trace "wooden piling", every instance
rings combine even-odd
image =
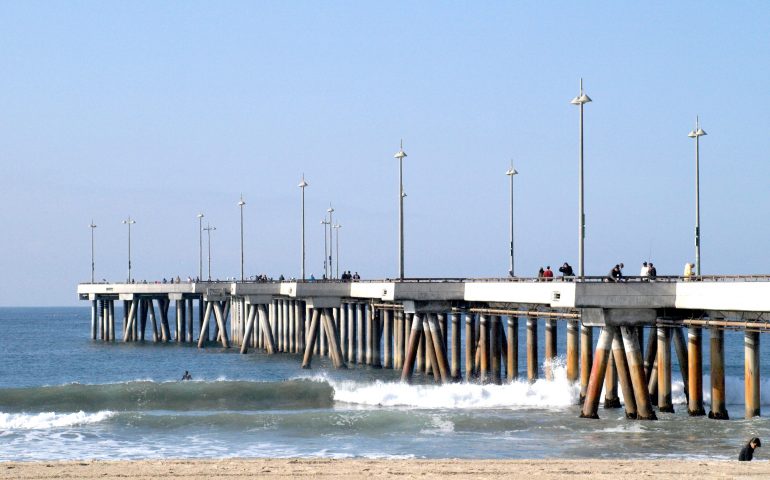
[[[545,323],[545,347],[544,345],[545,353],[545,359],[544,363],[545,367],[545,377],[549,382],[554,380],[553,364],[557,356],[557,339],[556,320],[552,318],[546,318]]]
[[[507,380],[511,382],[518,378],[518,318],[514,316],[508,316],[507,323],[507,361],[506,366]]]
[[[527,330],[527,378],[530,383],[534,383],[537,379],[539,375],[538,353],[537,326],[537,318],[529,317],[526,324]]]
[[[593,361],[592,359],[593,351],[593,327],[584,325],[581,324],[580,333],[580,381],[581,385],[580,396],[580,403],[583,403],[586,395]]]
[[[567,380],[570,382],[576,382],[579,377],[579,347],[578,320],[570,320],[567,322],[566,343],[566,370]]]
[[[711,409],[709,412],[708,417],[712,419],[730,419],[726,406],[725,374],[724,369],[724,330],[717,327],[710,328],[710,354],[711,400]]]
[[[691,416],[700,416],[705,415],[705,411],[703,403],[702,366],[702,328],[693,326],[688,329],[688,379],[689,385],[688,414]]]
[[[671,353],[670,349],[671,339],[671,333],[669,327],[657,327],[658,349],[658,356],[657,360],[658,366],[658,407],[661,412],[665,412],[674,413],[671,391]]]
[[[606,370],[613,338],[613,327],[603,327],[599,337],[594,357],[594,362],[591,371],[585,398],[580,417],[587,418],[598,419],[598,409],[599,401],[606,374]]]
[[[745,396],[745,418],[749,419],[756,416],[760,416],[760,341],[759,332],[753,331],[744,331],[744,360]]]
[[[632,327],[621,327],[620,331],[622,335],[624,348],[628,367],[628,371],[633,391],[633,397],[636,403],[637,415],[637,419],[644,420],[654,420],[657,418],[650,402],[650,396],[640,349],[640,343],[637,337],[636,330]]]

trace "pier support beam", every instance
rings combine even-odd
[[[243,341],[241,343],[240,353],[245,354],[247,353],[253,330],[257,309],[256,305],[248,305],[248,313],[245,326],[244,337]]]
[[[388,369],[393,367],[393,338],[394,316],[394,310],[384,309],[381,312],[382,316],[383,334],[383,367]]]
[[[579,377],[579,329],[577,320],[570,320],[567,322],[566,343],[566,368],[567,380],[572,383],[577,381]]]
[[[545,369],[545,377],[549,382],[554,380],[553,364],[557,356],[557,339],[556,320],[552,318],[546,318],[545,323],[545,363],[544,361]]]
[[[581,325],[580,332],[580,382],[581,386],[580,395],[580,403],[583,404],[586,394],[591,373],[593,348],[593,327],[584,325]]]
[[[637,408],[630,374],[623,341],[620,331],[616,329],[613,334],[612,351],[612,356],[620,385],[623,393],[624,399],[626,418],[634,420],[637,416]],[[605,403],[607,398],[605,394]]]
[[[91,336],[92,340],[97,340],[97,329],[98,311],[97,313],[98,307],[98,302],[95,298],[91,302]]]
[[[204,335],[204,332],[208,332],[208,327],[212,313],[213,307],[212,302],[206,302],[205,313],[203,313],[203,321],[200,329],[201,333],[199,336],[198,344],[198,348],[203,348],[205,344],[208,340],[208,335]]]
[[[699,327],[690,327],[688,330],[688,377],[689,387],[688,412],[690,416],[700,416],[705,415],[703,402],[702,365],[702,329]]]
[[[726,406],[725,374],[724,371],[724,330],[715,327],[710,329],[710,363],[711,367],[710,371],[711,383],[711,409],[709,412],[708,417],[712,419],[730,419]]]
[[[422,321],[419,314],[414,314],[412,317],[411,328],[409,334],[409,339],[407,343],[407,348],[402,371],[401,380],[404,382],[410,382],[412,377],[418,348],[422,334]]]
[[[640,343],[635,330],[633,327],[621,327],[620,331],[622,335],[630,379],[633,390],[633,394],[637,410],[637,419],[644,420],[654,420],[657,418],[650,402],[650,395],[648,389],[648,383],[645,375],[644,366],[640,349]]]
[[[514,316],[508,316],[506,324],[507,326],[507,334],[506,371],[508,383],[518,379],[518,336],[518,318]]]
[[[380,311],[370,306],[371,326],[372,337],[370,342],[372,355],[372,359],[371,364],[373,368],[382,368],[382,357],[381,353],[382,335],[382,328],[383,318],[385,311],[380,309]]]
[[[622,408],[618,394],[618,378],[614,355],[609,357],[605,377],[605,384],[604,409],[618,408]]]
[[[760,416],[760,341],[759,332],[753,331],[746,331],[744,334],[744,341],[745,363],[744,367],[745,387],[745,418],[749,419],[756,416]]]
[[[613,327],[604,327],[601,331],[598,341],[594,358],[594,362],[591,371],[585,398],[580,417],[587,418],[598,419],[598,411],[599,401],[606,374],[606,370],[613,339]]]
[[[356,332],[357,336],[356,355],[356,363],[363,364],[365,360],[365,323],[364,304],[360,303],[356,303]]]
[[[264,346],[268,353],[271,354],[277,353],[277,349],[273,335],[273,331],[270,324],[268,306],[261,304],[258,307],[258,315]]]
[[[527,378],[530,383],[534,383],[537,379],[539,375],[538,352],[538,345],[537,318],[529,317],[526,324],[527,330],[527,337],[526,341],[527,345]]]
[[[489,340],[488,336],[489,330],[488,326],[489,316],[485,314],[479,314],[479,321],[480,326],[479,331],[479,340],[478,345],[480,358],[479,365],[479,379],[481,383],[487,383],[489,380],[488,362],[489,356],[488,350],[489,344]]]
[[[658,368],[658,405],[660,412],[674,413],[671,391],[671,351],[670,347],[671,341],[671,333],[669,328],[665,327],[658,327],[657,330],[658,348],[657,346],[658,354],[657,360]]]
[[[496,315],[492,315],[489,317],[490,325],[490,336],[489,341],[490,349],[490,381],[495,384],[500,385],[501,383],[501,332],[500,317]]]
[[[431,372],[435,372],[433,375],[434,382],[440,384],[441,382],[441,378],[438,366],[438,362],[434,345],[433,336],[430,329],[430,321],[433,315],[434,314],[425,314],[422,321],[423,327],[423,336],[425,339],[425,358],[426,366],[430,366]]]
[[[684,394],[689,405],[689,364],[688,351],[682,327],[672,327],[671,330],[673,334],[673,341],[683,383]]]
[[[313,308],[312,311],[312,318],[307,337],[307,343],[303,358],[302,369],[308,369],[311,367],[312,357],[314,351],[320,328],[319,327],[321,314],[320,309]]]
[[[343,369],[347,368],[342,357],[342,351],[339,342],[339,336],[333,317],[333,308],[324,308],[322,312],[322,319],[325,324],[325,330],[327,337],[327,343],[329,347],[329,355],[335,368],[339,369]]]
[[[439,321],[435,315],[429,315],[429,326],[433,343],[435,357],[437,362],[434,366],[433,372],[435,378],[440,378],[443,383],[449,383],[451,380],[450,369],[447,359],[446,345],[441,330]]]
[[[461,379],[461,334],[460,330],[461,326],[461,316],[460,312],[453,312],[451,315],[451,346],[450,344],[451,352],[451,369],[450,373],[452,380],[457,381]]]
[[[354,304],[348,302],[347,307],[347,317],[346,319],[348,324],[347,331],[347,361],[351,363],[356,363],[356,347],[355,349],[357,335],[356,322],[356,317]]]
[[[474,314],[470,312],[466,312],[465,315],[465,380],[469,382],[474,378],[474,365],[476,340],[474,335],[475,329],[475,321]]]

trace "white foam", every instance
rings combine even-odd
[[[483,385],[471,383],[460,383],[441,385],[410,385],[405,383],[376,381],[372,383],[358,383],[351,381],[341,381],[326,379],[334,389],[334,401],[359,405],[418,408],[423,409],[486,409],[509,408],[564,408],[577,404],[579,396],[579,385],[568,382],[566,378],[566,370],[562,364],[554,364],[554,381],[538,380],[530,385],[525,379],[502,385]]]
[[[0,429],[11,430],[40,430],[61,427],[99,423],[115,415],[110,411],[102,411],[94,413],[87,413],[80,411],[75,413],[59,414],[52,412],[46,412],[35,414],[26,414],[22,413],[16,414],[6,413],[0,412]]]

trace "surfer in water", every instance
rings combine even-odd
[[[181,380],[184,381],[192,380],[192,377],[188,371],[186,370],[183,375]]]

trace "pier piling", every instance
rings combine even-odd
[[[703,400],[702,357],[702,329],[699,327],[690,327],[688,330],[688,379],[689,385],[688,410],[689,416],[700,416],[705,415]]]
[[[744,336],[744,356],[745,361],[744,368],[745,390],[745,418],[751,418],[756,416],[760,416],[760,347],[759,333],[755,331],[745,331]]]
[[[594,357],[594,362],[591,368],[590,377],[580,417],[585,418],[598,419],[598,411],[599,401],[606,374],[607,365],[611,349],[613,337],[613,327],[603,327],[600,333]]]

